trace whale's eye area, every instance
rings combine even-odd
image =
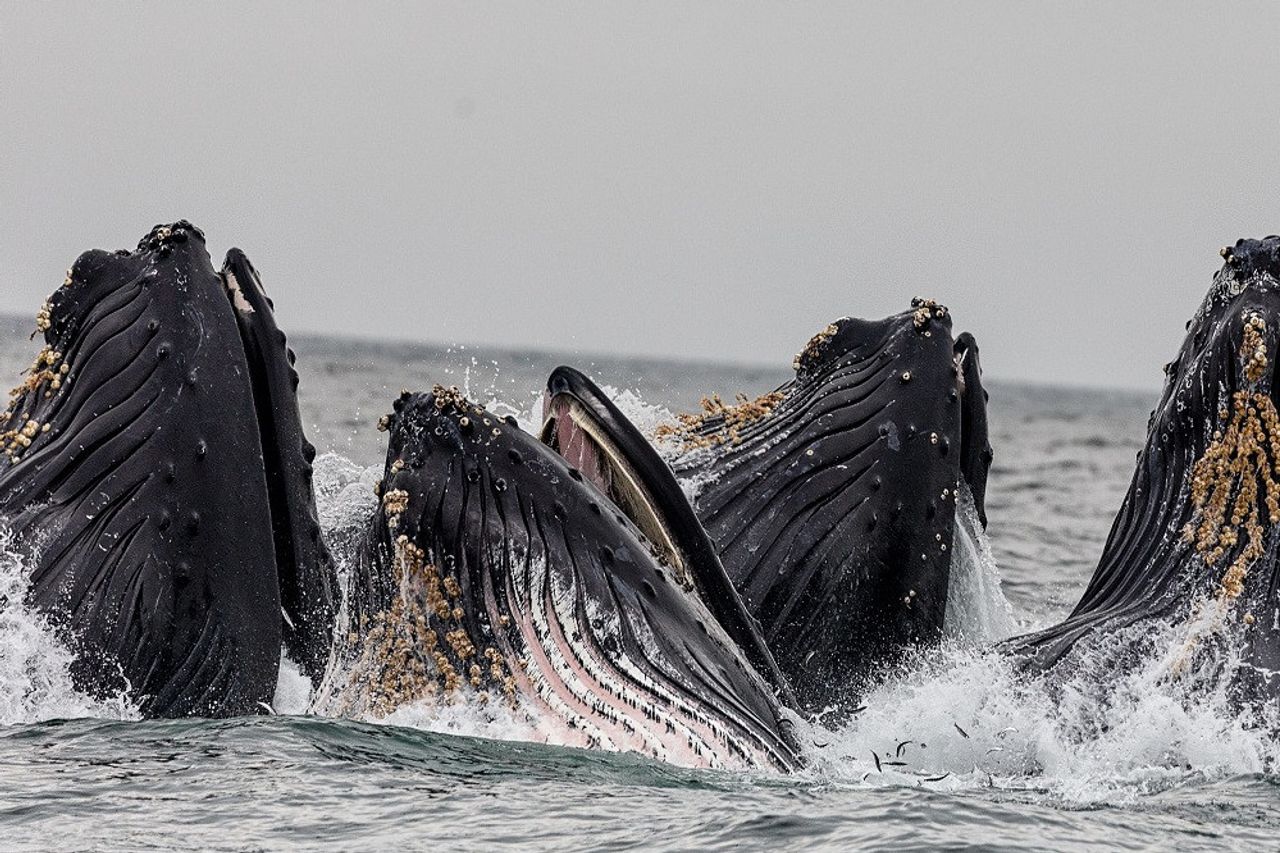
[[[566,394],[553,395],[548,404],[548,414],[540,434],[540,440],[558,453],[587,480],[608,497],[647,538],[659,561],[671,565],[682,585],[691,583],[685,561],[653,498],[642,485],[642,478],[593,415],[576,400]]]

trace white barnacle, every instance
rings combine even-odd
[[[397,516],[402,513],[408,508],[409,496],[408,492],[402,489],[393,489],[385,492],[382,499],[383,507],[388,516]]]

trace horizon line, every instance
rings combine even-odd
[[[716,368],[774,372],[784,375],[791,372],[790,366],[756,361],[694,357],[664,353],[604,352],[590,349],[556,348],[540,344],[515,344],[481,340],[472,342],[418,339],[391,334],[382,339],[358,333],[315,329],[304,327],[288,333],[289,340],[312,338],[362,343],[366,345],[394,347],[416,347],[426,350],[470,349],[488,347],[509,355],[522,354],[544,356],[551,360],[557,357],[570,355],[583,360],[642,361],[675,366],[696,365]],[[984,373],[984,381],[1004,385],[1019,385],[1045,389],[1088,390],[1147,394],[1159,391],[1161,382],[1149,385],[1103,384],[1092,382],[1076,382],[1004,375],[997,373]],[[17,326],[31,322],[30,318],[10,310],[0,309],[0,320]]]

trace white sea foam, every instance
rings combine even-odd
[[[998,572],[966,488],[959,509],[945,642],[941,647],[914,654],[862,699],[862,710],[833,732],[816,726],[806,734],[818,777],[869,785],[916,786],[945,790],[993,786],[1042,790],[1067,805],[1080,806],[1131,800],[1192,777],[1213,779],[1269,771],[1280,757],[1280,745],[1272,735],[1280,721],[1274,705],[1244,711],[1230,697],[1231,677],[1243,664],[1231,654],[1203,655],[1184,667],[1188,637],[1203,637],[1215,628],[1215,614],[1206,609],[1183,625],[1140,625],[1115,633],[1087,648],[1078,645],[1070,673],[1054,671],[1048,677],[1019,674],[1012,659],[986,645],[1014,633],[1019,623],[1000,589]],[[1157,651],[1139,659],[1132,657],[1140,646]]]
[[[643,399],[637,391],[629,389],[620,389],[607,385],[602,385],[601,389],[614,403],[618,408],[637,428],[643,435],[652,436],[659,425],[670,422],[675,415],[666,407],[649,403]]]
[[[501,740],[553,743],[532,721],[533,717],[520,705],[514,708],[503,702],[481,703],[467,700],[464,695],[454,702],[424,701],[404,705],[385,717],[369,721],[381,724],[402,726],[441,733]]]
[[[491,386],[479,397],[486,409],[500,417],[513,416],[522,430],[534,435],[540,434],[543,423],[543,395],[541,391],[511,398],[499,397]],[[648,403],[633,389],[621,389],[602,384],[601,389],[636,427],[645,435],[651,435],[658,425],[673,418],[670,410],[664,407]]]
[[[14,547],[9,534],[0,528],[0,725],[31,723],[55,718],[96,717],[125,719],[138,717],[135,709],[123,699],[95,700],[74,689],[70,673],[73,656],[56,637],[44,618],[24,603],[29,581],[29,568]]]
[[[341,537],[362,529],[378,505],[373,486],[382,478],[383,465],[361,466],[336,453],[324,453],[317,458],[314,465],[313,484],[319,518],[327,539],[337,534]]]
[[[824,777],[873,785],[918,785],[947,789],[990,786],[1045,789],[1053,796],[1072,805],[1114,803],[1163,789],[1190,776],[1215,779],[1270,770],[1280,756],[1280,746],[1271,735],[1277,722],[1274,707],[1242,713],[1229,699],[1228,683],[1235,661],[1218,661],[1207,671],[1172,678],[1166,657],[1158,655],[1125,670],[1115,664],[1131,648],[1130,637],[1119,636],[1093,650],[1070,676],[1028,677],[1017,674],[1010,659],[995,651],[976,649],[951,639],[941,648],[919,655],[863,699],[864,709],[839,730],[810,732],[817,772]],[[1154,634],[1157,648],[1175,648],[1185,635],[1185,626],[1154,628],[1135,629]],[[904,760],[900,768],[886,762]]]
[[[306,713],[310,707],[312,689],[310,680],[301,671],[298,665],[282,651],[276,689],[271,708],[274,713],[284,715],[301,715]]]

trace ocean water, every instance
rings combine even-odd
[[[0,846],[0,850],[364,848],[536,849],[1240,849],[1275,848],[1280,816],[1274,721],[1237,717],[1218,691],[1171,678],[1165,660],[1117,674],[1105,660],[1051,697],[1042,685],[1015,679],[989,642],[1061,618],[1086,583],[1125,491],[1160,376],[1154,364],[1150,393],[1123,393],[989,382],[994,463],[989,487],[987,535],[962,518],[947,642],[888,673],[851,722],[829,728],[817,721],[804,733],[811,766],[793,777],[686,770],[631,757],[524,742],[514,721],[482,716],[470,709],[405,709],[384,722],[307,717],[305,691],[297,674],[285,669],[272,716],[227,720],[138,721],[126,703],[96,702],[74,692],[66,675],[67,654],[22,604],[22,561],[0,540]],[[457,383],[473,398],[532,425],[545,375],[560,362],[582,367],[616,392],[623,408],[644,427],[711,392],[760,394],[785,380],[788,371],[717,365],[296,337],[304,422],[318,448],[317,489],[322,519],[340,555],[345,537],[370,509],[386,437],[373,426],[400,389]],[[36,353],[28,322],[0,318],[0,375],[15,379]]]

